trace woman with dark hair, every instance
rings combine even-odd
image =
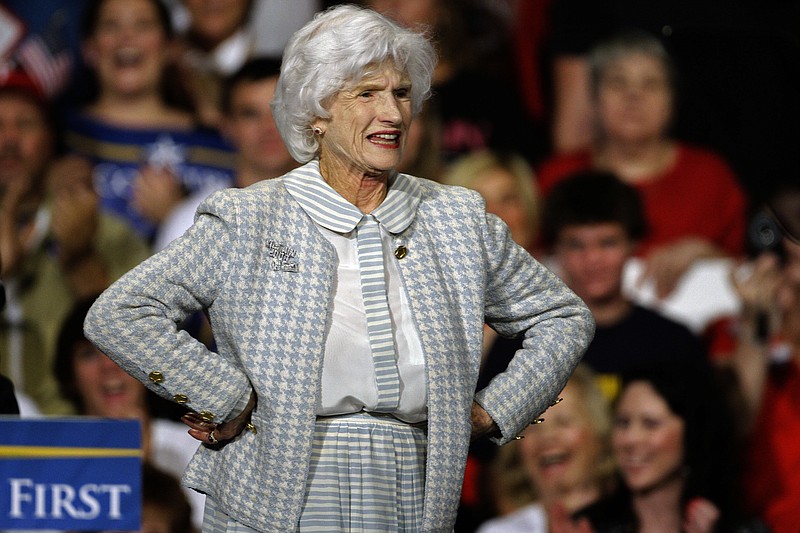
[[[761,253],[737,272],[733,282],[741,303],[738,313],[720,320],[709,328],[708,335],[713,360],[724,369],[729,369],[735,377],[737,398],[740,402],[737,421],[745,439],[744,484],[748,508],[759,514],[775,533],[795,533],[800,525],[800,464],[798,450],[800,435],[800,411],[797,406],[800,395],[800,243],[787,230],[785,236],[777,241],[778,247]],[[782,191],[780,201],[785,207],[800,206],[800,189]],[[793,212],[800,216],[800,210],[795,207]]]
[[[611,442],[620,480],[616,493],[579,512],[576,516],[588,518],[595,533],[665,531],[697,533],[749,531],[742,517],[739,495],[739,448],[732,417],[710,367],[702,362],[678,361],[630,368],[623,376],[623,385],[615,407]]]
[[[229,186],[232,180],[233,152],[217,132],[197,127],[192,110],[185,105],[190,100],[180,86],[169,51],[173,43],[173,31],[169,14],[160,0],[90,0],[86,6],[81,37],[88,86],[82,95],[87,99],[76,103],[77,108],[69,110],[65,118],[67,148],[88,157],[95,165],[94,180],[104,209],[122,217],[147,238],[151,238],[158,224],[186,193],[208,188]]]

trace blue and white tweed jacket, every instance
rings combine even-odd
[[[183,476],[186,484],[209,495],[233,518],[261,532],[295,531],[304,496],[326,336],[329,324],[336,259],[332,246],[287,191],[281,177],[243,189],[216,192],[200,206],[195,224],[186,234],[118,280],[96,302],[85,323],[86,336],[127,371],[160,395],[186,404],[190,409],[216,415],[217,422],[237,415],[254,388],[259,402],[251,418],[258,433],[247,431],[219,450],[201,446]],[[503,432],[498,445],[511,440],[555,400],[592,337],[595,325],[588,309],[559,279],[513,242],[506,227],[496,216],[486,215],[481,197],[475,192],[418,179],[422,196],[414,222],[396,237],[409,251],[398,263],[425,354],[429,419],[423,531],[451,532],[455,518],[471,432],[470,411],[473,397],[488,411]],[[484,320],[504,336],[525,336],[523,346],[507,369],[478,394],[474,391],[479,368]],[[211,352],[175,326],[188,314],[207,308],[219,351]],[[293,172],[317,171],[315,161]]]

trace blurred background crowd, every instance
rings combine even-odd
[[[792,0],[606,0],[363,0],[359,3],[430,35],[439,53],[432,95],[408,135],[401,172],[478,190],[490,211],[507,221],[515,240],[554,271],[587,303],[597,322],[597,335],[557,405],[519,440],[499,449],[483,440],[472,443],[456,532],[639,531],[800,531],[800,277],[800,244],[772,209],[784,203],[800,214],[800,4]],[[182,533],[199,530],[204,498],[176,483],[197,445],[180,423],[181,407],[154,397],[83,338],[82,321],[94,297],[123,273],[182,234],[191,224],[196,207],[212,191],[278,177],[296,166],[276,130],[269,105],[278,78],[282,49],[291,35],[318,12],[340,2],[299,0],[7,0],[0,4],[0,275],[4,289],[0,325],[0,374],[5,377],[2,412],[23,416],[72,415],[137,418],[142,422],[146,463],[144,530]],[[520,344],[486,329],[479,390],[504,368]],[[213,347],[214,339],[203,315],[182,324],[187,332]]]

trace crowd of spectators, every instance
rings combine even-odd
[[[431,98],[407,136],[402,172],[480,191],[488,210],[508,223],[515,240],[558,274],[590,307],[598,330],[578,372],[564,391],[564,404],[499,452],[488,440],[472,443],[456,531],[649,531],[652,524],[672,524],[675,532],[751,531],[796,532],[800,526],[800,332],[800,244],[764,204],[800,184],[800,98],[800,6],[788,0],[723,2],[590,2],[578,0],[360,0],[360,4],[431,35],[439,56]],[[182,411],[153,398],[84,340],[80,326],[88,302],[118,277],[188,229],[198,203],[216,188],[245,186],[282,175],[296,166],[275,129],[269,104],[277,84],[282,48],[293,31],[335,2],[319,0],[233,0],[216,4],[197,0],[7,0],[0,11],[0,163],[0,412],[32,416],[73,414],[137,418],[144,426],[146,458],[157,468],[147,479],[177,478],[197,443],[171,436]],[[520,344],[487,328],[478,390],[504,369]],[[214,340],[201,314],[182,325],[212,348]],[[177,495],[176,512],[192,505],[194,527],[199,527],[198,500]]]

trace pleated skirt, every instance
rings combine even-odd
[[[408,424],[388,415],[358,413],[349,415],[317,418],[305,498],[297,531],[304,533],[321,532],[329,533],[342,532],[416,532],[421,528],[423,510],[427,438],[425,428]],[[223,512],[211,498],[207,498],[203,526],[203,533],[250,533],[254,531]],[[269,505],[268,497],[263,505]]]

